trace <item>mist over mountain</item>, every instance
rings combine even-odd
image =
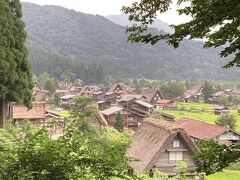
[[[24,19],[28,36],[27,44],[29,48],[30,60],[32,63],[34,73],[38,74],[46,72],[58,77],[63,73],[68,73],[77,78],[84,76],[87,72],[82,72],[81,66],[93,63],[103,68],[105,75],[124,78],[130,77],[143,78],[166,80],[207,80],[211,79],[216,80],[231,80],[238,79],[240,73],[237,69],[226,70],[221,68],[227,61],[219,57],[219,50],[215,49],[202,49],[202,42],[184,40],[179,48],[175,50],[164,42],[159,42],[154,46],[142,44],[132,44],[127,42],[128,35],[125,32],[126,28],[116,24],[106,18],[98,15],[91,15],[82,13],[56,6],[43,6],[27,3],[23,3],[23,7]]]
[[[129,21],[127,15],[121,14],[123,15],[109,15],[104,17],[106,18],[114,23],[119,25],[122,26],[131,26],[135,23]],[[149,27],[155,28],[159,30],[161,30],[168,33],[174,33],[174,31],[170,26],[170,25],[158,19],[156,19],[152,25]]]

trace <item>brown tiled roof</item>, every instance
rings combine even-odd
[[[190,136],[198,139],[205,140],[209,140],[213,139],[218,136],[230,130],[230,129],[227,128],[222,126],[213,125],[200,121],[191,119],[183,118],[177,121],[176,120],[176,125],[182,128],[184,128],[189,135]]]
[[[166,151],[172,141],[177,135],[181,137],[188,147],[191,153],[198,152],[198,149],[191,139],[183,129],[177,127],[170,123],[164,122],[148,119],[143,122],[143,123],[137,131],[135,135],[134,140],[130,148],[127,153],[129,157],[139,160],[135,162],[130,163],[134,170],[140,173],[149,171],[156,163],[160,157],[161,153]]]
[[[33,103],[33,105],[32,109],[29,109],[21,105],[13,104],[13,119],[27,119],[25,120],[34,119],[44,119],[45,117],[46,111],[45,107],[45,103]]]

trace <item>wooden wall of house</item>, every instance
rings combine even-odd
[[[171,160],[169,160],[169,151],[166,150],[168,149],[185,149],[188,151],[183,151],[183,160],[181,160],[187,163],[188,169],[193,169],[195,166],[195,161],[191,159],[191,154],[189,150],[186,145],[180,137],[175,138],[180,141],[180,147],[178,148],[174,148],[172,141],[169,146],[170,147],[167,147],[165,152],[161,153],[160,157],[156,163],[156,167],[161,171],[169,174],[170,173],[174,173],[174,168],[176,165],[177,161]]]

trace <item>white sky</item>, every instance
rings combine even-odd
[[[70,9],[74,9],[74,10],[90,14],[96,14],[106,16],[104,15],[109,15],[122,14],[120,10],[122,6],[132,5],[130,4],[135,1],[137,0],[20,0],[25,2],[29,2],[41,5],[57,5]],[[173,10],[172,10],[167,13],[159,15],[158,18],[165,22],[169,23],[170,24],[178,24],[186,21],[190,19],[187,17],[181,17],[175,12],[176,6],[172,7]]]

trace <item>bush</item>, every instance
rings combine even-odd
[[[229,128],[234,130],[236,126],[236,120],[233,115],[228,114],[224,114],[226,115],[223,115],[215,121],[215,124],[222,126],[225,126]]]

